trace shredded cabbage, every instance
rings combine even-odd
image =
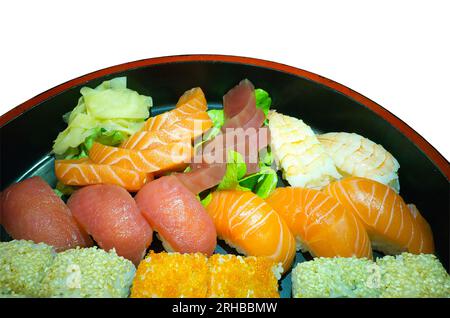
[[[127,88],[126,77],[120,77],[105,81],[94,89],[87,87],[83,87],[80,91],[82,96],[79,98],[77,106],[69,113],[65,114],[62,119],[69,125],[66,129],[59,134],[54,142],[53,148],[53,152],[60,157],[73,159],[87,156],[87,152],[94,141],[98,141],[110,145],[116,145],[137,131],[143,126],[144,122],[149,116],[149,109],[152,105],[152,100],[150,96],[139,95],[137,92]]]

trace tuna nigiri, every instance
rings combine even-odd
[[[41,177],[32,177],[8,187],[2,194],[1,211],[2,209],[2,224],[7,232],[15,239],[31,240],[37,243],[43,242],[54,247],[58,252],[79,246],[84,247],[92,246],[93,242],[84,230],[78,225],[71,212],[64,202],[57,196],[49,185]]]
[[[249,191],[216,191],[211,194],[211,199],[206,208],[211,217],[213,218],[219,238],[223,239],[231,246],[237,249],[240,253],[251,256],[258,256],[267,257],[282,264],[285,271],[289,269],[295,256],[295,240],[284,220],[277,214],[273,208],[262,199],[255,194]]]
[[[126,190],[116,185],[91,185],[76,191],[68,200],[68,205],[77,221],[91,234],[100,247],[107,251],[114,248],[117,254],[131,260],[135,265],[139,264],[152,240],[152,230],[149,225],[140,213],[138,208],[134,200]]]
[[[369,237],[362,223],[352,213],[347,211],[336,199],[318,190],[295,187],[276,188],[266,200],[287,223],[291,231],[296,237],[299,246],[302,250],[306,250],[316,257],[361,257],[372,258],[372,252]]]
[[[96,184],[115,184],[121,186],[130,191],[137,191],[147,182],[152,180],[153,178],[152,174],[121,168],[116,166],[97,164],[93,163],[89,158],[85,158],[78,160],[55,160],[55,173],[58,180],[67,185],[82,186]]]
[[[373,180],[357,177],[350,177],[332,183],[323,190],[324,191],[338,200],[347,210],[352,212],[362,221],[371,239],[373,248],[387,254],[396,254],[405,251],[416,254],[434,252],[434,245],[432,233],[428,224],[416,209],[408,207],[403,200],[393,189],[388,186]]]
[[[216,244],[216,231],[212,220],[196,196],[191,192],[174,176],[165,176],[147,184],[139,191],[135,197],[136,202],[142,213],[154,230],[158,232],[158,235],[167,251],[173,251],[183,253],[191,253],[200,252],[209,255],[213,254]]]

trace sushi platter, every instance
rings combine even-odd
[[[102,70],[59,86],[27,102],[1,117],[2,149],[0,209],[0,297],[176,297],[201,298],[408,297],[450,297],[449,254],[449,164],[440,154],[410,128],[375,103],[341,85],[311,73],[267,61],[225,56],[186,56],[146,60]]]

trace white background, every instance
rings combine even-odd
[[[94,1],[15,1],[0,1],[0,114],[49,88],[83,74],[120,63],[151,57],[193,53],[212,53],[248,56],[271,60],[308,70],[340,82],[379,103],[410,125],[439,150],[446,158],[450,158],[449,100],[450,48],[450,17],[449,1],[348,1],[217,1]]]

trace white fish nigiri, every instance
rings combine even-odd
[[[288,181],[291,186],[307,188],[312,188],[319,189],[327,185],[331,182],[341,178],[335,166],[331,157],[327,154],[311,128],[299,119],[271,111],[268,116],[271,136],[271,149],[274,155],[278,168],[282,170],[284,179]]]
[[[345,176],[364,177],[388,185],[398,193],[400,188],[397,172],[400,166],[397,160],[385,149],[380,145],[366,138],[355,133],[337,132],[339,133],[328,133],[317,136],[325,150],[332,158],[339,172]]]

